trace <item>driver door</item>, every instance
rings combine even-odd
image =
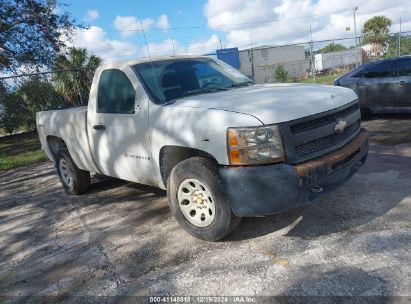
[[[134,182],[149,184],[147,178],[151,171],[151,156],[149,148],[148,125],[148,100],[145,95],[142,87],[135,74],[129,66],[121,69],[114,68],[103,70],[100,75],[96,95],[96,105],[90,109],[93,113],[89,119],[89,134],[91,134],[91,147],[95,161],[103,174]]]
[[[411,108],[411,58],[402,58],[397,61],[397,70],[398,74],[395,78],[395,107],[402,108],[404,107]]]

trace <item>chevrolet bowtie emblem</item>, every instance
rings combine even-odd
[[[345,129],[347,124],[346,120],[338,120],[335,126],[335,129],[336,133],[342,133]]]

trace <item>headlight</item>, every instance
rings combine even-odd
[[[280,162],[284,160],[284,151],[280,132],[277,126],[274,125],[270,126],[265,126],[249,128],[229,128],[227,132],[228,148],[228,156],[230,165],[244,165],[265,164],[269,163]]]

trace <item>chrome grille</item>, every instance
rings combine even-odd
[[[282,135],[287,163],[294,164],[304,162],[310,159],[316,158],[333,151],[343,146],[352,140],[360,132],[360,110],[357,100],[343,106],[326,112],[324,112],[292,121],[286,122],[279,125]],[[336,124],[343,119],[346,123],[346,127],[344,131],[339,133],[335,130]]]
[[[359,109],[358,103],[355,103],[355,104],[347,108],[332,114],[315,119],[290,125],[290,128],[291,134],[296,134],[325,125],[329,123],[334,121],[339,118],[345,117],[353,113]]]
[[[347,128],[341,133],[335,133],[328,136],[316,139],[296,146],[295,149],[295,155],[299,157],[308,155],[318,151],[320,151],[339,144],[348,138],[352,135],[359,129],[360,125],[360,121],[358,121],[353,124]]]

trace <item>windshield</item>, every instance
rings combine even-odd
[[[175,99],[191,95],[221,91],[233,88],[251,84],[251,80],[232,67],[218,60],[208,59],[174,59],[172,60],[156,61],[137,64],[132,67],[139,77],[154,102],[161,104],[167,103]]]

